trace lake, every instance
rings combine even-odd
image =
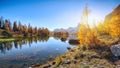
[[[50,60],[50,57],[54,58],[59,55],[64,53],[67,52],[67,47],[69,47],[73,48],[74,46],[70,44],[69,44],[67,40],[60,40],[59,38],[49,37],[42,37],[44,38],[38,37],[34,37],[30,38],[22,38],[21,40],[21,38],[15,41],[8,42],[4,42],[0,43],[0,68],[25,68],[30,66],[34,64],[43,64]]]

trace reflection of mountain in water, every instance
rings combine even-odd
[[[17,40],[10,42],[4,42],[0,43],[0,49],[1,53],[6,53],[6,50],[11,50],[13,47],[17,49],[20,48],[21,50],[22,46],[22,45],[27,44],[29,44],[30,47],[32,43],[35,42],[35,43],[40,42],[47,42],[49,38],[49,36],[44,36],[46,37],[34,37],[24,38],[20,38]]]

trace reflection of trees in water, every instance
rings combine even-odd
[[[68,37],[56,36],[54,36],[54,39],[59,40],[61,40],[61,42],[66,42]]]
[[[12,43],[8,42],[8,43],[3,42],[5,43],[0,43],[0,47],[1,53],[5,53],[6,50],[11,50],[12,48]]]
[[[1,53],[5,53],[3,54],[7,53],[5,52],[11,50],[13,47],[17,49],[19,48],[22,49],[22,45],[27,44],[29,44],[30,47],[32,43],[35,42],[35,43],[40,42],[47,42],[49,38],[49,36],[44,36],[46,37],[41,36],[43,37],[40,36],[39,37],[35,37],[23,38],[18,38],[17,40],[9,42],[1,42],[0,45],[0,49]]]
[[[62,31],[64,32],[54,32],[53,37],[57,40],[59,40],[60,38],[61,42],[65,42],[67,39],[69,35],[69,34],[70,33],[66,32]]]
[[[43,42],[47,42],[49,38],[49,36],[44,36],[46,37],[42,36],[39,36],[38,39],[38,41]]]
[[[59,40],[61,37],[54,36],[53,38],[57,40]]]

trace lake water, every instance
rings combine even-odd
[[[41,38],[36,37],[34,38],[27,38],[21,39],[14,41],[10,42],[6,42],[0,43],[0,68],[25,68],[30,66],[34,64],[43,64],[47,62],[50,58],[51,57],[55,57],[66,52],[67,52],[67,47],[69,47],[73,48],[74,46],[71,45],[67,42],[69,41],[61,41],[60,39],[51,37]]]

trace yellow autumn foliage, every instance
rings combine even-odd
[[[108,35],[110,30],[109,27],[110,26],[105,23],[101,22],[99,22],[97,28],[96,26],[97,32],[97,34],[100,35]]]
[[[92,31],[91,27],[90,29],[88,25],[82,24],[79,29],[78,35],[79,41],[80,39],[80,44],[88,46],[99,45],[99,40],[97,39],[97,35],[93,29]]]
[[[110,30],[110,32],[109,32],[112,36],[116,37],[120,37],[120,17],[118,16],[113,16],[115,17],[111,17],[113,18],[111,19],[109,24]]]
[[[120,39],[120,11],[119,13],[120,6],[117,7],[117,8],[113,10],[113,12],[106,16],[105,21],[103,22],[99,22],[99,24],[98,25],[93,27],[94,28],[89,28],[89,25],[87,24],[81,24],[79,28],[78,35],[79,41],[80,39],[80,44],[85,45],[90,45],[88,46],[93,45],[110,45],[114,43],[115,42],[119,41]]]
[[[78,35],[79,41],[80,39],[80,44],[87,46],[101,45],[103,45],[99,43],[104,42],[105,43],[109,40],[104,40],[108,38],[105,37],[109,37],[111,39],[120,38],[120,17],[118,16],[113,16],[110,20],[109,22],[105,23],[100,22],[98,25],[92,28],[88,28],[90,27],[86,24],[81,24],[79,28]]]

